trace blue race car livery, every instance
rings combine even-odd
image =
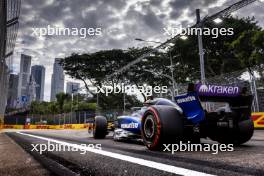
[[[164,144],[179,141],[186,141],[199,142],[201,138],[208,138],[223,143],[241,144],[246,142],[252,137],[254,130],[253,122],[250,117],[251,113],[252,95],[245,94],[245,90],[235,86],[228,86],[206,85],[197,84],[189,86],[187,94],[176,96],[174,101],[162,98],[147,101],[144,107],[135,111],[129,116],[121,116],[117,117],[113,134],[115,140],[132,139],[142,139],[145,145],[152,150],[157,150]],[[95,119],[94,138],[104,138],[107,133],[107,121],[105,117],[97,116]],[[218,106],[208,111],[206,106],[215,101]]]

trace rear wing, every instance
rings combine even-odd
[[[199,98],[201,102],[225,102],[229,103],[230,109],[235,112],[246,115],[246,116],[250,116],[251,112],[251,108],[253,99],[253,96],[247,92],[247,88],[245,87],[234,86],[224,85],[219,85],[199,84],[195,84],[193,88],[196,93],[197,93]]]

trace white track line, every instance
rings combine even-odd
[[[78,149],[83,150],[102,155],[106,156],[125,161],[132,163],[137,164],[148,167],[156,169],[163,171],[172,173],[180,175],[189,176],[212,176],[211,174],[207,174],[205,173],[187,169],[170,165],[160,163],[143,159],[139,158],[137,158],[121,154],[111,152],[102,150],[96,149],[89,147],[87,147],[76,144],[65,142],[49,138],[33,135],[20,132],[17,132],[17,133],[22,135],[40,139],[56,143],[64,145]]]

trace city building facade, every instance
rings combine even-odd
[[[45,67],[41,65],[35,65],[31,67],[31,70],[32,82],[35,82],[36,86],[35,84],[36,100],[37,101],[43,101],[44,99],[44,93],[45,77]]]
[[[0,96],[1,94],[0,103],[0,129],[3,127],[4,115],[7,103],[8,88],[9,84],[8,84],[10,69],[6,63],[7,59],[13,55],[13,52],[15,45],[17,33],[19,26],[18,22],[21,2],[20,4],[18,1],[5,0],[1,0],[0,3]]]
[[[18,92],[18,96],[19,102],[22,107],[26,106],[28,104],[29,96],[28,85],[30,81],[30,76],[31,60],[31,56],[25,55],[26,54],[21,54],[20,69],[19,77]]]
[[[27,91],[28,91],[27,98],[27,104],[30,105],[32,101],[36,101],[36,89],[37,85],[35,81],[34,80],[32,75],[30,75],[29,84],[28,82]]]
[[[51,80],[51,94],[50,99],[51,101],[55,101],[56,99],[56,95],[59,93],[64,92],[64,74],[62,66],[60,64],[60,60],[61,60],[60,58],[56,58],[53,66],[53,72]]]
[[[10,74],[9,79],[8,93],[7,102],[7,108],[16,108],[18,103],[18,87],[19,79],[19,75],[15,74]]]

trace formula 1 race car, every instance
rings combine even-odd
[[[174,101],[162,98],[147,101],[144,107],[136,111],[129,116],[119,116],[114,126],[114,139],[118,140],[123,139],[138,138],[143,139],[144,144],[151,150],[159,150],[163,144],[174,143],[177,141],[186,141],[199,142],[201,138],[209,138],[220,143],[228,143],[238,145],[245,143],[251,138],[254,132],[254,126],[251,117],[251,113],[252,95],[247,94],[247,89],[236,86],[220,86],[218,85],[190,84],[187,93],[183,95],[176,96]],[[105,117],[101,116],[95,116],[93,133],[95,138],[103,138],[108,134],[107,125],[107,121]]]

